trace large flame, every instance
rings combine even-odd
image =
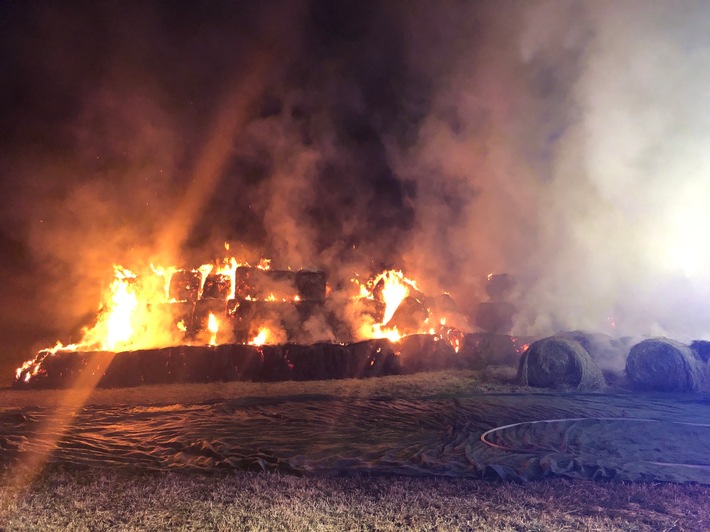
[[[229,257],[203,265],[193,270],[181,270],[174,266],[151,265],[149,273],[140,275],[118,265],[114,265],[114,277],[107,290],[94,325],[85,329],[82,339],[78,343],[67,345],[58,342],[54,348],[42,350],[35,358],[24,363],[17,371],[17,379],[30,380],[40,372],[42,360],[60,350],[95,351],[114,351],[159,348],[174,345],[197,343],[216,345],[230,320],[234,319],[234,308],[239,307],[239,300],[254,301],[253,295],[238,294],[236,271],[241,266],[250,267],[248,262]],[[355,302],[362,299],[365,303],[353,317],[352,323],[356,339],[383,338],[396,342],[406,334],[419,333],[435,334],[447,340],[458,350],[461,337],[460,330],[447,326],[444,319],[436,319],[437,325],[427,317],[420,325],[420,331],[413,327],[409,308],[399,318],[397,312],[406,298],[414,298],[414,313],[422,295],[415,282],[397,270],[385,270],[364,282],[360,281],[358,275],[353,281],[358,291],[349,293]],[[181,309],[195,304],[188,301],[201,300],[208,276],[223,276],[217,280],[222,288],[218,294],[212,291],[204,296],[211,300],[224,298],[225,302],[237,300],[236,304],[222,314],[215,310],[208,313],[205,334],[195,334],[192,324],[192,314],[180,315]],[[278,319],[267,321],[252,324],[258,331],[248,343],[257,346],[289,341],[288,333]],[[190,294],[177,301],[171,295],[171,280],[178,271],[186,275],[176,286]],[[300,295],[286,297],[272,292],[262,300],[266,302],[301,302]],[[270,269],[270,261],[262,258],[257,268]],[[201,282],[198,290],[195,282],[189,281],[191,275]],[[230,283],[229,290],[225,290],[227,279]]]
[[[110,350],[114,350],[117,345],[129,342],[133,333],[133,328],[131,324],[131,317],[138,304],[138,300],[134,291],[129,286],[128,282],[136,276],[128,270],[119,268],[116,273],[116,278],[112,284],[112,289],[111,305],[107,321],[106,339],[102,345],[103,349]]]
[[[260,346],[266,344],[269,340],[270,335],[268,327],[262,327],[258,329],[258,333],[248,344],[253,345]]]
[[[133,315],[138,305],[138,298],[135,291],[134,282],[137,276],[129,270],[118,265],[114,265],[114,279],[109,287],[109,291],[96,323],[93,327],[85,331],[84,338],[75,348],[113,350],[130,344],[134,329],[132,321]],[[69,346],[65,347],[59,345],[66,350]]]
[[[385,310],[382,325],[388,324],[397,309],[405,298],[409,295],[410,291],[409,287],[405,282],[414,283],[410,280],[406,279],[401,271],[388,270],[382,273],[375,280],[375,286],[380,282],[384,283],[381,294],[383,300],[385,304]]]
[[[367,338],[384,338],[397,342],[402,336],[396,325],[390,324],[390,322],[403,301],[411,294],[412,290],[417,290],[416,283],[404,275],[402,271],[394,270],[386,270],[363,284],[356,275],[352,280],[358,288],[359,293],[356,298],[373,300],[378,301],[384,305],[384,311],[381,321],[365,320],[358,330],[358,335]]]

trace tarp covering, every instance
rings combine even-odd
[[[409,399],[378,396],[365,398],[324,395],[297,395],[284,397],[219,399],[192,404],[86,406],[74,416],[67,432],[54,445],[51,420],[63,413],[47,407],[0,409],[0,460],[6,464],[40,450],[52,450],[50,461],[93,467],[126,467],[157,470],[211,470],[217,468],[272,470],[308,474],[332,474],[355,473],[434,475],[530,480],[552,475],[637,481],[710,482],[710,396],[702,394],[644,394],[520,393],[492,394],[456,393]]]

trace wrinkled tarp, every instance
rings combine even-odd
[[[364,398],[323,395],[300,395],[280,397],[219,399],[194,404],[138,405],[88,405],[75,414],[66,433],[51,435],[48,422],[63,413],[48,407],[0,409],[0,461],[6,464],[43,450],[51,451],[50,462],[92,467],[123,467],[153,470],[211,470],[221,468],[280,471],[304,474],[344,474],[359,473],[461,476],[525,481],[556,475],[577,478],[710,483],[710,396],[706,394],[456,393],[409,399],[381,396]]]

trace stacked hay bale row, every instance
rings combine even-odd
[[[192,382],[314,380],[358,378],[403,374],[460,367],[460,359],[449,343],[434,335],[413,335],[394,343],[386,339],[376,339],[347,344],[319,343],[308,345],[292,344],[256,346],[240,344],[229,344],[213,346],[183,346],[122,352],[118,353],[62,351],[54,353],[40,352],[40,372],[28,379],[26,373],[20,372],[15,381],[15,386],[22,388],[56,388],[73,386],[83,374],[102,372],[97,384],[101,387],[115,387]]]
[[[517,363],[517,381],[520,385],[561,390],[589,391],[604,390],[608,380],[600,367],[608,364],[612,350],[616,349],[617,361],[625,357],[625,379],[621,384],[636,390],[667,392],[689,392],[703,389],[707,383],[707,364],[710,342],[695,342],[689,346],[664,338],[647,339],[633,346],[627,355],[623,344],[605,335],[581,333],[577,330],[534,341],[521,355],[513,337],[501,335],[466,335],[462,349],[457,353],[450,344],[437,335],[419,334],[409,336],[395,343],[383,338],[346,344],[318,343],[310,345],[291,344],[260,346],[229,344],[214,346],[184,346],[117,353],[61,351],[55,353],[41,352],[37,355],[40,371],[28,376],[29,369],[17,375],[14,386],[24,388],[53,388],[71,386],[85,373],[101,373],[98,386],[113,387],[190,382],[313,380],[373,377],[450,369],[481,369],[484,360],[495,360],[499,365],[507,355],[508,368]]]
[[[220,329],[217,343],[247,342],[256,336],[259,324],[269,322],[280,328],[297,333],[300,326],[310,317],[322,310],[326,289],[326,274],[322,271],[263,270],[259,268],[243,266],[236,269],[233,288],[231,275],[217,273],[209,274],[202,284],[201,273],[195,270],[180,270],[174,273],[170,281],[169,295],[176,323],[182,321],[186,331],[186,340],[194,339],[208,329],[209,314],[213,314],[229,325]]]

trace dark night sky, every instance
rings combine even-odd
[[[70,334],[96,307],[100,290],[115,261],[136,269],[150,262],[209,260],[227,239],[241,243],[246,254],[271,256],[277,266],[324,267],[333,275],[399,266],[433,290],[454,290],[465,303],[477,300],[479,278],[490,271],[514,271],[532,279],[520,326],[536,332],[561,326],[594,327],[620,308],[628,315],[657,299],[656,286],[678,287],[666,274],[679,264],[658,263],[657,256],[677,256],[668,243],[679,242],[676,215],[686,196],[670,205],[667,174],[677,176],[688,197],[708,197],[693,167],[707,133],[697,109],[706,99],[704,22],[709,18],[702,2],[686,2],[680,10],[662,2],[652,9],[633,1],[622,3],[407,1],[351,0],[156,2],[68,2],[0,1],[0,273],[3,277],[0,335],[12,357],[32,343]],[[648,315],[630,327],[669,327],[667,318]],[[654,230],[640,213],[653,209],[663,231]],[[710,265],[710,254],[691,258],[699,265]],[[662,142],[671,130],[681,147]],[[619,302],[618,293],[639,304]]]

